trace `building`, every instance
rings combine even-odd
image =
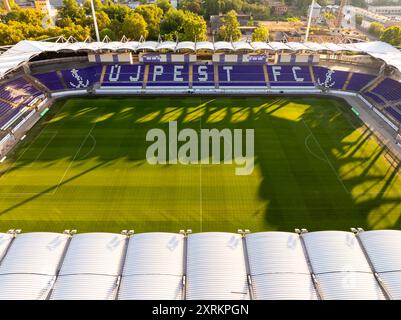
[[[389,17],[396,16],[401,16],[401,6],[369,6],[368,9],[368,11],[386,16],[391,16]]]
[[[275,15],[280,16],[286,14],[288,11],[288,6],[285,4],[281,2],[276,2],[271,5],[272,10]]]

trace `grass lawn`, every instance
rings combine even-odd
[[[107,231],[118,232],[124,229],[133,229],[137,232],[152,231],[177,231],[190,228],[194,231],[235,231],[239,228],[255,231],[278,230],[291,231],[296,227],[304,227],[310,230],[335,229],[347,230],[352,226],[370,229],[401,227],[401,179],[396,170],[385,158],[386,150],[379,146],[371,134],[351,112],[348,105],[340,101],[324,98],[246,98],[242,97],[132,98],[112,98],[72,99],[58,102],[0,167],[0,224],[2,233],[10,228],[21,228],[25,231],[59,231],[76,228],[79,232],[94,231]],[[218,128],[255,128],[255,170],[248,176],[235,176],[235,164],[195,165],[149,165],[146,160],[146,149],[151,143],[145,140],[147,130],[154,128],[168,128],[168,122],[176,119],[179,128]]]

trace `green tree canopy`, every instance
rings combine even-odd
[[[115,32],[108,28],[104,28],[106,29],[102,29],[99,33],[100,38],[102,39],[106,37],[106,36],[110,38],[110,39],[114,41],[117,40],[117,34],[116,36]]]
[[[117,4],[111,3],[107,2],[109,3],[103,5],[102,9],[108,16],[111,20],[115,19],[122,23],[130,12],[132,12],[132,10],[127,6],[121,4]]]
[[[91,14],[91,7],[90,0],[85,0],[83,3],[83,8],[86,14]],[[102,9],[103,5],[102,1],[100,0],[93,0],[95,9],[97,11]]]
[[[355,19],[356,25],[360,25],[359,26],[361,25],[363,20],[363,16],[358,14],[356,16],[355,14]]]
[[[384,30],[384,26],[381,23],[377,22],[372,22],[369,27],[368,31],[373,35],[380,37]]]
[[[180,9],[193,12],[197,14],[201,14],[202,12],[202,1],[200,0],[183,0],[181,1],[180,2]]]
[[[264,42],[268,40],[269,34],[269,30],[264,26],[260,26],[256,28],[255,28],[252,34],[252,41],[262,41]]]
[[[203,41],[207,39],[207,34],[206,36],[207,29],[206,22],[203,17],[196,14],[192,12],[171,8],[165,15],[161,23],[160,27],[160,31],[163,36],[165,40],[177,40],[177,38],[181,41],[194,41],[195,39],[198,41]]]
[[[171,7],[172,9],[172,6],[169,0],[157,0],[155,3],[155,5],[159,7],[159,8],[163,10],[163,13],[166,13]]]
[[[400,46],[401,44],[401,27],[397,26],[391,26],[393,27],[389,27],[384,30],[380,38],[381,40],[386,42],[392,45],[396,46]]]
[[[4,19],[6,23],[10,21],[16,21],[33,25],[42,25],[42,21],[45,15],[40,11],[36,9],[32,8],[28,8],[24,9],[19,8],[17,9],[12,11],[7,14]]]
[[[58,17],[63,20],[68,18],[73,22],[78,24],[82,22],[82,20],[85,18],[85,14],[84,9],[79,6],[76,0],[63,0],[63,4],[61,8],[59,8],[58,13]]]
[[[158,7],[159,6],[153,5],[149,5],[145,4],[147,5],[142,5],[138,6],[135,10],[135,12],[141,15],[144,19],[147,25],[149,39],[157,39],[160,33],[160,25],[163,15],[163,10]]]
[[[148,27],[146,22],[142,15],[138,13],[134,12],[126,17],[122,25],[122,33],[128,38],[134,40],[139,40],[142,35],[145,38],[147,38],[149,32],[148,31]]]
[[[240,39],[241,37],[241,32],[239,28],[240,25],[238,21],[236,12],[233,10],[229,12],[228,12],[223,22],[223,24],[219,29],[217,35],[219,39],[219,40],[232,41],[236,41]]]

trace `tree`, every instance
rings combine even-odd
[[[85,0],[83,3],[83,8],[86,14],[91,14],[91,4],[90,0]],[[94,7],[97,12],[102,9],[103,5],[101,0],[93,0],[94,4]]]
[[[24,39],[24,35],[22,30],[18,28],[14,28],[11,24],[2,24],[1,22],[0,27],[0,45],[9,45],[14,44]]]
[[[135,40],[139,40],[142,35],[146,39],[148,35],[148,31],[147,24],[143,16],[138,13],[134,12],[126,17],[122,25],[122,31],[124,35],[130,39]]]
[[[101,39],[105,38],[106,36],[112,40],[117,40],[117,38],[116,33],[112,30],[108,28],[104,28],[106,29],[102,29],[99,34]]]
[[[133,11],[127,6],[120,4],[115,4],[107,2],[108,3],[103,5],[102,9],[108,16],[111,20],[115,19],[122,23],[129,13]]]
[[[220,13],[223,6],[223,1],[221,0],[203,0],[202,7],[203,11],[203,15],[208,18],[211,16],[209,15],[215,15]]]
[[[81,21],[85,18],[85,14],[84,9],[79,6],[76,0],[63,0],[63,4],[61,8],[58,11],[58,17],[62,19],[64,19],[68,18],[75,23],[81,23]]]
[[[380,37],[382,34],[384,30],[384,26],[381,23],[377,22],[372,22],[369,27],[368,32],[377,37]]]
[[[10,12],[6,15],[4,19],[7,24],[10,21],[16,21],[33,25],[42,25],[42,21],[45,15],[39,10],[32,8],[22,9],[18,8],[17,10],[14,10]]]
[[[228,12],[223,22],[223,24],[219,29],[217,34],[219,39],[221,40],[230,41],[236,41],[240,39],[241,37],[241,32],[239,28],[240,25],[238,21],[236,12],[232,10],[232,11]]]
[[[363,16],[358,14],[356,15],[355,16],[355,21],[356,25],[360,26],[361,24],[362,26]]]
[[[166,13],[171,7],[172,9],[172,6],[169,0],[157,0],[155,3],[156,6],[163,10],[163,13]]]
[[[206,22],[203,17],[196,14],[192,12],[185,11],[185,16],[182,27],[184,31],[179,36],[179,41],[194,41],[195,39],[198,41],[203,41],[207,40],[207,27]]]
[[[201,0],[183,0],[181,1],[180,2],[180,9],[193,12],[197,14],[200,14],[202,10],[202,4]]]
[[[141,15],[144,19],[147,25],[148,33],[150,39],[157,39],[160,33],[160,23],[162,19],[163,15],[163,10],[158,7],[155,5],[139,5],[135,10],[135,12]]]
[[[160,30],[161,34],[165,40],[177,40],[177,38],[181,41],[194,41],[195,39],[198,41],[205,41],[207,38],[207,27],[206,22],[203,17],[196,14],[192,12],[171,8],[164,16],[160,26]]]
[[[268,40],[269,34],[269,30],[264,26],[260,26],[256,28],[255,28],[252,34],[252,41],[262,41],[264,42]]]
[[[174,8],[170,8],[164,16],[162,22],[161,20],[160,28],[160,32],[162,36],[163,36],[165,40],[176,40],[176,36],[177,38],[181,32],[182,34],[182,28],[185,18],[185,14],[183,10],[178,10]]]
[[[88,27],[84,27],[80,25],[73,24],[64,28],[63,28],[62,32],[65,37],[69,37],[71,36],[75,38],[75,39],[79,41],[83,41],[90,36],[91,32],[90,28]]]
[[[299,17],[289,17],[285,19],[287,20],[285,21],[290,22],[299,22],[301,21]]]
[[[109,27],[111,22],[111,21],[107,14],[103,11],[97,11],[96,14],[96,18],[99,30],[101,30]],[[92,21],[93,23],[93,18]]]
[[[400,46],[401,44],[401,27],[397,26],[393,26],[385,29],[380,38],[380,40],[381,40],[395,46]]]

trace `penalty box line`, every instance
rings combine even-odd
[[[302,122],[309,132],[311,137],[314,139],[320,150],[324,156],[325,157],[325,161],[330,167],[338,180],[347,194],[352,194],[348,189],[341,178],[331,162],[328,157],[326,153],[308,125],[304,120],[301,120]],[[309,152],[311,151],[309,150],[308,150]]]

